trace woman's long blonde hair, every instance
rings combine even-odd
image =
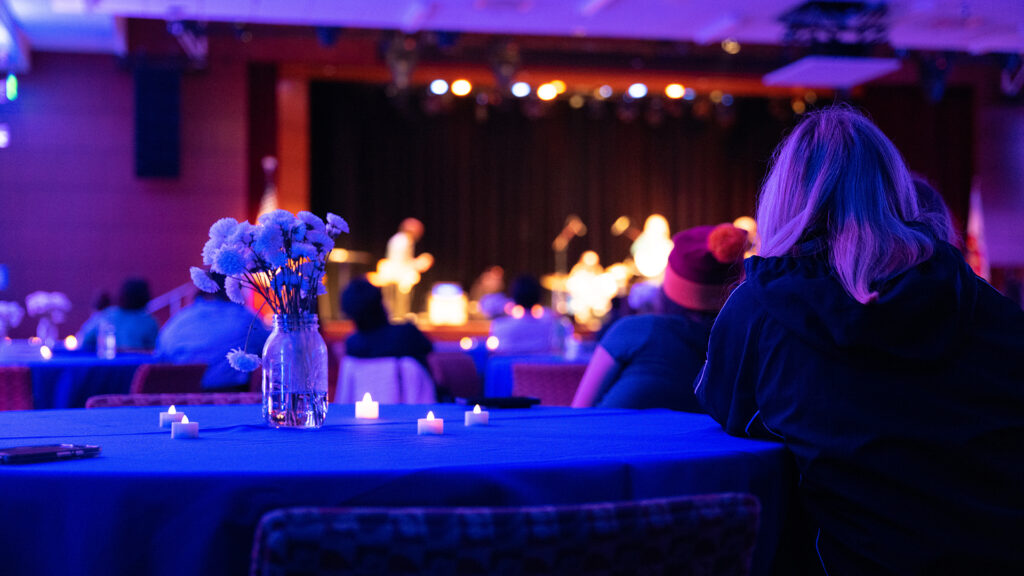
[[[879,296],[873,283],[909,268],[931,256],[936,238],[944,238],[943,232],[921,215],[913,182],[900,154],[890,140],[867,117],[847,106],[837,106],[808,114],[776,150],[771,169],[761,189],[757,212],[761,257],[790,255],[799,243],[812,239],[824,240],[830,262],[839,281],[850,296],[862,303],[868,303]]]

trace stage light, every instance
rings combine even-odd
[[[557,94],[561,94],[565,92],[567,88],[565,82],[556,79],[551,81],[550,84],[554,86],[557,92]]]
[[[686,88],[684,93],[683,98],[688,101],[693,101],[696,97],[696,91],[692,88]]]
[[[751,216],[740,216],[734,220],[733,225],[747,232],[752,236],[756,231],[756,222]]]
[[[462,337],[459,343],[461,350],[471,350],[474,346],[474,342],[472,338],[468,337]]]
[[[517,82],[512,85],[511,90],[512,94],[516,97],[521,98],[528,96],[532,90],[531,86],[525,82]]]
[[[799,115],[804,113],[806,110],[806,106],[803,100],[797,99],[792,100],[792,108],[793,112]]]
[[[9,147],[10,143],[10,132],[8,124],[0,124],[0,149],[5,149]]]
[[[462,79],[458,79],[451,84],[451,90],[454,95],[459,96],[465,96],[469,94],[472,90],[472,85],[468,80]]]
[[[554,85],[549,83],[545,83],[537,88],[537,97],[542,100],[547,101],[553,100],[558,94],[557,89]]]
[[[597,89],[597,93],[599,97],[606,99],[612,97],[613,93],[613,89],[608,85],[603,85]]]
[[[617,218],[613,223],[611,229],[612,235],[617,237],[628,231],[631,226],[631,222],[628,216],[623,215]]]
[[[740,43],[734,39],[728,38],[721,42],[721,46],[724,51],[730,55],[734,55],[739,53],[741,49]]]
[[[575,109],[581,109],[585,104],[585,98],[579,94],[575,94],[569,98],[569,102],[570,106]]]
[[[721,103],[726,106],[730,106],[732,105],[734,101],[734,97],[730,94],[723,94],[721,99]]]
[[[685,88],[683,85],[676,83],[670,84],[665,88],[665,93],[668,98],[674,99],[678,99],[683,97],[685,93]]]
[[[441,79],[436,79],[431,82],[429,89],[432,94],[439,95],[443,95],[447,93],[449,88],[448,84],[445,80]]]
[[[639,99],[646,96],[648,92],[647,86],[642,83],[635,83],[630,86],[629,87],[627,92],[629,96],[635,99]]]
[[[713,90],[709,95],[709,99],[714,103],[720,103],[722,99],[722,92],[719,90]]]
[[[486,340],[485,345],[488,350],[492,351],[496,350],[499,346],[499,339],[495,336],[489,336]]]

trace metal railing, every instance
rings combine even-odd
[[[147,305],[146,310],[151,314],[157,313],[167,307],[169,316],[172,317],[182,308],[192,302],[198,290],[193,283],[189,282],[151,299]]]

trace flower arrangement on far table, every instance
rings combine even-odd
[[[8,301],[0,301],[0,339],[5,338],[9,329],[19,325],[24,316],[24,310],[18,302]]]
[[[49,316],[50,320],[56,323],[62,323],[65,318],[65,314],[71,310],[71,303],[67,296],[60,292],[51,292],[37,291],[27,295],[25,299],[27,312],[31,316]]]
[[[65,314],[71,310],[72,306],[70,301],[66,295],[60,292],[53,292],[38,291],[28,294],[25,299],[27,312],[31,316],[40,318],[37,330],[37,336],[48,346],[53,346],[58,337],[56,325],[62,323],[65,319]]]
[[[259,294],[275,315],[308,313],[315,310],[317,297],[327,292],[323,280],[325,274],[327,257],[334,247],[334,239],[350,228],[345,220],[330,212],[325,220],[305,210],[295,215],[285,210],[276,210],[260,217],[257,225],[224,217],[211,226],[208,239],[202,251],[203,263],[213,271],[225,276],[224,289],[229,299],[237,303],[245,304],[242,288],[249,288]],[[245,348],[237,348],[228,353],[228,359],[234,368],[247,372],[260,366],[260,357],[245,352]],[[218,283],[203,268],[191,267],[190,272],[194,284],[202,291],[212,293],[219,291]]]

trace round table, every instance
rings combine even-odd
[[[200,427],[198,440],[171,439],[169,430],[157,427],[160,408],[119,408],[10,412],[0,413],[0,446],[57,443],[99,444],[103,452],[98,458],[0,467],[0,541],[5,571],[12,573],[58,574],[79,573],[172,575],[189,574],[245,575],[255,526],[262,513],[289,506],[513,506],[632,500],[716,492],[751,492],[762,501],[762,527],[754,558],[756,574],[769,574],[776,559],[778,538],[787,520],[793,472],[784,448],[780,444],[730,437],[708,416],[673,412],[555,408],[491,411],[489,426],[464,427],[465,407],[451,404],[425,406],[383,405],[378,420],[355,420],[353,405],[332,405],[324,428],[317,430],[270,429],[262,423],[259,405],[179,407]],[[417,436],[416,421],[430,410],[445,421],[443,436]]]

